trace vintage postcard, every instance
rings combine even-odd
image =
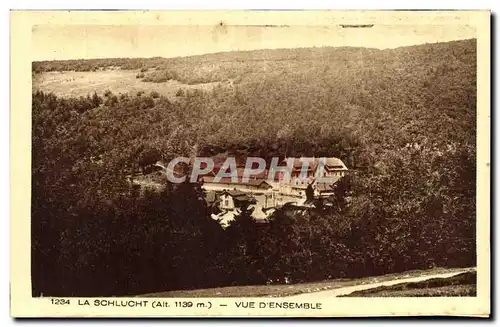
[[[11,11],[11,316],[16,317],[247,317],[490,316],[490,11]]]

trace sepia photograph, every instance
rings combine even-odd
[[[170,316],[168,308],[206,310],[252,310],[256,317],[262,309],[314,316],[332,301],[377,297],[377,303],[421,298],[428,301],[455,298],[478,300],[478,271],[484,268],[486,289],[489,293],[489,260],[479,269],[479,228],[485,228],[482,251],[489,256],[489,202],[478,223],[479,198],[489,200],[489,188],[479,193],[479,179],[488,185],[489,171],[479,177],[480,168],[489,168],[489,136],[479,137],[480,132],[489,133],[489,102],[478,107],[479,86],[489,92],[489,68],[478,77],[479,65],[489,65],[489,50],[481,52],[478,40],[482,33],[473,17],[482,17],[489,34],[489,11],[477,12],[431,12],[398,13],[409,19],[369,19],[360,12],[357,19],[311,19],[249,21],[250,13],[237,24],[230,13],[194,23],[181,24],[161,19],[161,12],[137,13],[129,21],[100,19],[99,12],[59,13],[64,19],[30,24],[25,67],[30,66],[29,87],[18,94],[31,95],[27,116],[22,117],[28,129],[30,152],[23,152],[29,168],[23,206],[28,214],[24,230],[27,251],[20,255],[28,272],[29,297],[56,308],[132,311],[158,307],[156,315]],[[488,151],[479,158],[479,144]]]

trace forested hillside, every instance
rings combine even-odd
[[[436,266],[469,266],[475,264],[476,92],[476,40],[466,40],[385,50],[354,48],[325,48],[239,52],[170,59],[109,59],[33,63],[33,74],[56,70],[94,70],[112,67],[144,70],[144,79],[165,76],[188,84],[222,82],[211,91],[180,91],[174,100],[155,94],[90,94],[86,97],[64,98],[37,91],[33,92],[33,184],[32,197],[33,287],[35,295],[118,295],[143,293],[176,289],[256,283],[288,275],[293,281],[316,280],[334,277],[369,275]],[[209,218],[199,187],[189,184],[167,187],[164,194],[151,194],[143,197],[128,184],[126,176],[149,161],[168,160],[179,155],[212,154],[224,152],[265,157],[279,155],[338,156],[353,172],[339,187],[334,208],[318,207],[301,214],[286,208],[280,209],[267,227],[258,227],[245,211],[226,231]]]

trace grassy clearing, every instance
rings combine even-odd
[[[416,277],[444,273],[451,273],[465,270],[462,268],[435,268],[428,270],[414,270],[400,273],[354,279],[336,279],[318,282],[287,285],[254,285],[192,290],[183,290],[154,293],[143,295],[141,297],[230,297],[280,297],[329,290],[356,285],[360,285],[380,282],[404,278]]]
[[[40,90],[44,92],[52,92],[59,96],[84,96],[95,93],[102,95],[107,89],[116,94],[121,93],[128,93],[135,94],[138,92],[143,91],[148,94],[153,91],[170,98],[175,98],[176,94],[179,89],[190,90],[196,89],[211,90],[220,83],[210,83],[190,85],[171,80],[164,83],[145,82],[135,76],[140,70],[122,70],[116,69],[110,70],[90,72],[76,72],[72,71],[56,72],[49,72],[36,74],[33,80],[33,90]]]
[[[417,296],[421,297],[428,296],[476,296],[476,289],[477,273],[472,271],[473,272],[467,272],[448,278],[433,278],[422,282],[404,283],[391,286],[384,286],[366,290],[354,292],[345,296],[352,297],[400,297]]]

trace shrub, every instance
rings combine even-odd
[[[99,105],[103,103],[103,102],[102,98],[99,97],[95,91],[94,94],[92,96],[91,100],[94,107],[98,107]]]
[[[105,102],[104,104],[107,106],[111,107],[115,106],[118,102],[118,97],[115,95],[111,95],[113,96],[108,97]]]
[[[184,90],[181,88],[179,88],[175,95],[178,96],[184,96]]]
[[[155,105],[155,103],[152,97],[148,96],[141,98],[143,99],[140,104],[140,109],[146,109],[153,108]]]
[[[179,76],[178,75],[175,71],[163,70],[158,70],[160,71],[156,71],[152,72],[144,77],[143,81],[148,82],[161,83],[166,82],[170,80],[179,80]]]

